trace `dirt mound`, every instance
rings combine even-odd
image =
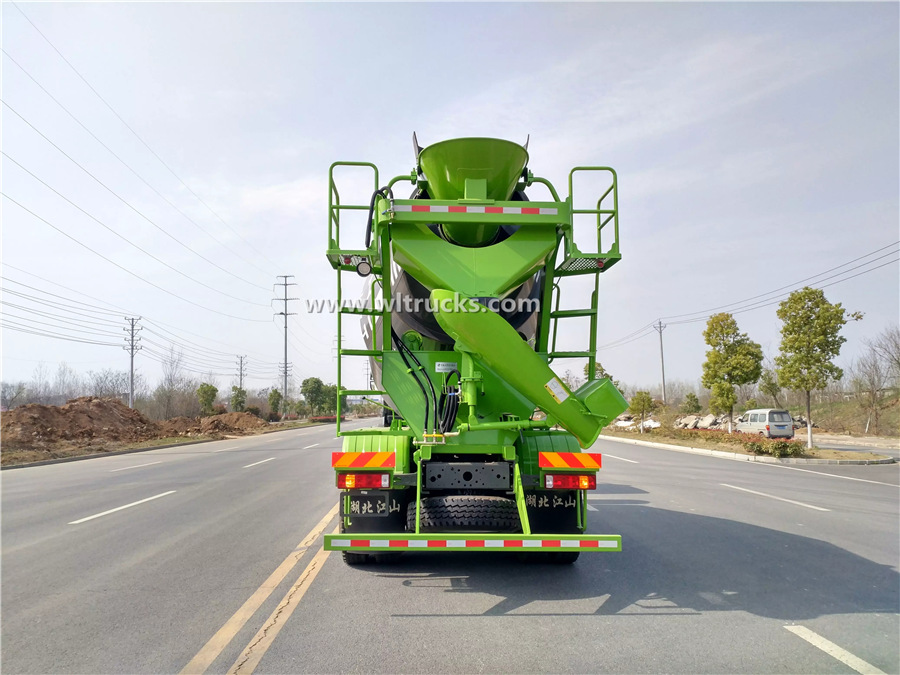
[[[180,417],[175,417],[159,423],[160,429],[160,437],[191,436],[201,434],[200,420],[196,418]]]
[[[160,432],[162,437],[177,436],[191,436],[202,435],[207,436],[236,435],[257,430],[268,425],[265,421],[249,413],[232,412],[201,418],[193,418],[177,417],[160,423]]]
[[[201,428],[205,429],[214,425],[224,431],[249,431],[268,426],[268,423],[260,418],[250,413],[242,412],[231,412],[201,419]]]
[[[113,398],[84,397],[71,400],[61,406],[50,406],[38,404],[28,404],[3,413],[0,417],[0,432],[4,449],[21,448],[45,448],[61,444],[88,445],[97,440],[120,442],[136,442],[157,438],[159,434],[159,425]]]

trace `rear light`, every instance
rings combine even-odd
[[[765,427],[767,432],[770,431],[770,427],[767,423],[766,427]]]
[[[591,490],[596,489],[596,476],[592,474],[588,475],[568,474],[547,474],[544,476],[546,489],[570,489]]]
[[[337,477],[337,486],[342,489],[367,488],[386,488],[390,487],[390,474],[374,473],[362,473],[358,474],[344,473],[339,473]]]

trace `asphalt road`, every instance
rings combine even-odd
[[[329,453],[340,447],[331,427],[318,427],[264,436],[2,472],[2,673],[164,673],[181,671],[282,673],[293,672],[710,672],[807,673],[900,672],[900,529],[900,465],[775,467],[603,441],[594,449],[605,453],[597,492],[591,495],[590,532],[622,534],[623,552],[583,554],[573,567],[527,563],[503,554],[455,553],[405,554],[397,565],[347,568],[338,555],[321,553],[321,533],[334,530],[336,495]]]

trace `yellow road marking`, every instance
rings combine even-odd
[[[302,598],[321,569],[330,552],[325,550],[323,545],[292,587],[228,671],[230,675],[248,675],[254,672],[259,663],[283,627],[299,604]],[[339,532],[339,527],[335,527],[332,534]]]
[[[783,627],[843,663],[855,671],[863,675],[886,675],[883,671],[856,656],[807,628],[799,625],[789,625]]]
[[[181,671],[182,675],[200,675],[205,672],[235,636],[296,565],[305,552],[325,529],[337,513],[339,507],[337,503],[319,522],[266,580],[204,646]]]

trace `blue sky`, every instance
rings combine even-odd
[[[269,308],[276,274],[295,274],[300,299],[334,296],[334,276],[325,260],[327,168],[335,159],[376,162],[384,177],[408,173],[413,165],[411,133],[424,145],[458,136],[495,136],[521,142],[530,134],[530,168],[565,190],[566,175],[573,165],[606,164],[618,170],[622,261],[601,279],[601,323],[600,360],[617,378],[650,387],[659,381],[658,338],[646,326],[660,317],[697,313],[788,286],[899,240],[898,4],[894,3],[712,4],[415,4],[21,3],[19,7],[170,169],[160,162],[64,62],[14,5],[3,3],[3,193],[146,281],[118,269],[3,198],[4,288],[41,298],[46,291],[110,310],[93,333],[73,333],[74,322],[39,329],[119,343],[125,315],[141,315],[172,332],[195,370],[220,372],[219,386],[229,384],[236,354],[249,354],[255,388],[275,383],[275,364],[282,360],[281,332]],[[898,267],[896,263],[824,289],[829,299],[866,314],[864,321],[847,326],[843,362],[848,364],[867,338],[898,322]],[[117,347],[84,344],[3,330],[3,380],[28,379],[37,362],[67,362],[80,371],[127,366],[127,355]],[[289,356],[295,374],[333,380],[334,316],[308,316],[296,302]],[[675,324],[665,330],[667,379],[697,380],[704,355],[703,322]],[[778,350],[778,322],[772,305],[735,315],[741,327],[772,356]],[[29,176],[10,157],[96,218],[164,262],[160,263],[111,233]],[[17,62],[125,163],[118,161],[16,66]],[[349,175],[345,192],[366,203],[368,186],[362,176]],[[104,188],[27,126],[12,108],[109,188]],[[4,306],[19,325],[58,320]],[[150,382],[159,376],[159,363],[147,352],[137,359]],[[6,293],[3,300],[35,308],[33,301]],[[162,335],[146,335],[158,351],[168,344]],[[355,340],[356,324],[348,321],[343,334]],[[896,259],[895,253],[853,273]]]

